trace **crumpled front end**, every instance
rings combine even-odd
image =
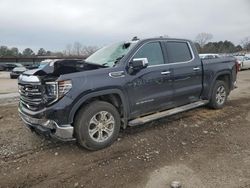
[[[45,94],[46,90],[44,85],[38,76],[30,75],[24,75],[19,76],[18,88],[19,87],[20,98],[19,109],[19,113],[21,118],[24,122],[30,129],[35,131],[44,135],[50,136],[61,140],[65,140],[65,141],[74,139],[73,134],[73,125],[59,121],[59,119],[64,119],[59,115],[63,113],[57,108],[50,106],[46,106],[48,99]]]

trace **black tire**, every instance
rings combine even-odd
[[[75,136],[79,145],[89,150],[97,150],[102,149],[111,145],[117,138],[119,134],[121,123],[120,115],[119,114],[116,108],[111,104],[107,102],[101,101],[95,101],[91,103],[82,108],[78,113],[75,120],[74,130]],[[93,124],[90,124],[91,120],[95,117],[96,119],[94,120],[97,120],[98,113],[102,113],[103,112],[107,112],[111,120],[111,116],[112,118],[112,122],[114,122],[111,127],[113,132],[109,135],[104,131],[106,130],[100,130],[95,133],[99,132],[98,133],[97,138],[93,138],[97,136],[95,135],[97,134],[90,135],[90,128]],[[98,142],[94,139],[98,139],[100,135],[106,140]],[[93,133],[96,129],[101,129],[100,127],[94,124],[95,125],[93,129]],[[104,138],[104,133],[106,133],[106,138]],[[102,121],[103,120],[99,120],[98,122]],[[103,127],[105,126],[102,123]],[[101,135],[100,133],[99,131],[101,131]]]
[[[214,109],[219,109],[223,108],[227,100],[228,94],[229,94],[229,90],[227,84],[223,81],[219,80],[218,79],[215,83],[212,93],[209,104],[210,107]],[[224,100],[222,96],[221,99],[221,100],[217,98],[218,93],[221,93],[218,91],[222,89],[220,88],[223,88],[225,92],[225,95]]]

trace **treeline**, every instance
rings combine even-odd
[[[66,45],[66,49],[63,52],[64,55],[69,56],[80,56],[87,57],[95,52],[99,49],[97,46],[85,46],[78,42],[74,42],[76,43]]]
[[[243,49],[241,45],[239,45],[235,46],[231,41],[227,41],[227,40],[225,41],[213,42],[209,42],[202,47],[201,47],[199,43],[195,43],[197,49],[199,53],[234,53],[243,51]]]
[[[96,51],[99,48],[96,46],[85,46],[78,42],[74,42],[76,43],[66,45],[66,47],[64,51],[60,52],[53,52],[43,49],[45,48],[41,48],[35,53],[31,48],[27,48],[22,51],[19,51],[19,49],[15,47],[11,48],[6,47],[8,46],[0,46],[0,57],[21,57],[44,56],[52,56],[63,57],[76,56],[87,57]],[[203,32],[204,33],[199,33],[196,37],[194,41],[196,46],[199,53],[232,53],[246,51],[250,52],[250,37],[246,37],[241,41],[241,45],[234,45],[233,42],[227,40],[223,41],[215,42],[209,42],[212,40],[213,36],[212,34]]]
[[[87,57],[96,51],[99,48],[96,46],[85,46],[79,43],[80,42],[75,42],[75,43],[67,45],[64,51],[60,52],[54,52],[43,49],[45,48],[41,48],[36,52],[34,52],[31,48],[27,48],[22,51],[21,51],[16,47],[9,48],[6,46],[0,46],[0,57],[25,57],[44,56],[52,56],[63,57],[76,56]]]
[[[0,58],[1,56],[4,57],[24,57],[41,56],[47,56],[58,55],[58,52],[54,53],[56,52],[46,51],[45,49],[41,48],[37,51],[37,53],[34,52],[31,48],[27,48],[22,51],[18,51],[20,50],[16,47],[9,48],[6,46],[0,46]],[[63,55],[62,53],[61,55]]]
[[[209,33],[200,33],[196,36],[195,40],[195,44],[197,49],[199,53],[235,53],[245,51],[245,52],[250,51],[250,37],[245,37],[245,38],[241,40],[241,45],[234,45],[233,42],[227,40],[223,41],[215,42],[208,42],[213,39],[213,35]]]

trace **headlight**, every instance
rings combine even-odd
[[[72,87],[72,83],[71,80],[65,80],[63,81],[59,81],[58,84],[58,97],[60,98],[64,96],[65,94],[69,92]]]
[[[46,90],[47,100],[48,104],[51,104],[55,102],[69,92],[72,87],[72,83],[71,80],[62,80],[64,81],[50,82],[46,82]]]

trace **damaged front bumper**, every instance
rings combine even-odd
[[[42,119],[34,118],[25,114],[19,109],[19,114],[22,120],[23,120],[27,127],[36,132],[40,134],[41,134],[64,141],[71,141],[76,139],[73,136],[73,130],[74,130],[73,126],[69,125],[59,126],[58,125],[55,121],[47,119]]]

